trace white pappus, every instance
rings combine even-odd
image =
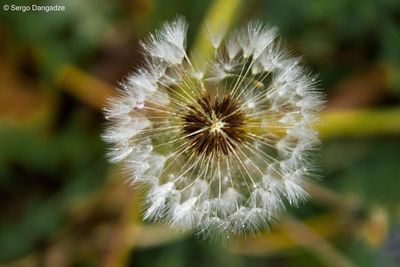
[[[111,162],[123,162],[129,175],[129,181],[146,189],[145,219],[168,222],[174,229],[193,230],[205,237],[219,235],[227,237],[238,234],[253,233],[267,227],[284,207],[285,202],[296,206],[308,196],[304,186],[312,168],[308,155],[318,142],[318,135],[313,126],[324,101],[313,76],[300,64],[300,59],[290,57],[277,37],[277,29],[253,21],[225,36],[225,27],[210,27],[210,41],[215,50],[214,58],[210,60],[206,66],[198,67],[191,61],[186,49],[186,35],[188,26],[184,18],[179,17],[165,24],[141,43],[145,53],[146,64],[128,77],[122,84],[119,96],[111,98],[104,114],[110,123],[102,138],[112,145],[108,155]]]

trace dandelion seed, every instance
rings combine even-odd
[[[207,25],[207,31],[209,35],[209,37],[214,48],[215,49],[217,49],[220,45],[225,34],[226,29],[225,29],[224,25],[220,25],[220,23],[218,26],[214,25],[211,22],[207,22],[206,27]]]
[[[120,96],[112,99],[104,114],[111,124],[104,134],[104,139],[113,145],[109,152],[110,162],[124,162],[132,183],[145,184],[147,189],[145,219],[166,221],[173,227],[185,230],[193,230],[207,237],[216,234],[227,237],[238,234],[255,232],[268,226],[284,207],[285,200],[291,205],[297,205],[308,197],[307,192],[303,189],[305,181],[309,175],[310,163],[306,156],[318,141],[317,134],[312,126],[323,103],[323,98],[316,87],[315,78],[302,68],[298,59],[290,58],[277,37],[277,30],[254,21],[224,38],[222,27],[217,27],[211,41],[215,50],[214,57],[205,69],[195,69],[186,51],[186,39],[187,24],[181,16],[171,22],[163,24],[161,30],[154,33],[142,44],[146,57],[146,65],[128,77],[122,88]]]

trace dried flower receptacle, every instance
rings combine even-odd
[[[182,116],[183,120],[182,124],[182,133],[190,144],[189,149],[200,157],[213,155],[218,157],[227,156],[233,151],[238,143],[240,144],[245,139],[245,113],[230,95],[226,95],[221,99],[217,96],[213,101],[205,90],[202,95],[200,95],[195,104],[190,104],[185,112]]]

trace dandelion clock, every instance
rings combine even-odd
[[[130,182],[143,188],[145,193],[144,219],[166,222],[174,228],[184,230],[192,230],[203,236],[229,236],[256,232],[264,228],[277,217],[285,205],[296,205],[308,197],[304,187],[312,166],[307,156],[318,141],[317,134],[313,128],[323,101],[322,97],[315,85],[315,78],[301,66],[299,59],[290,57],[277,37],[277,30],[257,22],[251,22],[225,36],[223,30],[210,31],[210,41],[215,50],[214,58],[202,66],[196,66],[186,48],[186,35],[188,26],[184,18],[178,17],[173,21],[163,24],[161,28],[148,36],[141,44],[145,54],[145,64],[128,77],[121,85],[119,96],[111,98],[105,112],[109,124],[103,138],[111,144],[109,156],[111,162],[122,162]]]

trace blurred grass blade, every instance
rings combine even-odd
[[[325,263],[325,266],[338,267],[355,267],[355,265],[326,240],[315,232],[305,224],[301,222],[294,217],[286,216],[281,225],[282,227],[293,240],[301,246],[313,253],[321,262]]]
[[[319,131],[324,138],[330,138],[340,136],[371,136],[385,134],[400,134],[400,109],[387,109],[383,110],[373,109],[358,109],[360,110],[337,111],[333,111],[327,112],[322,115],[321,122],[318,126]]]
[[[82,101],[90,106],[98,109],[102,109],[106,104],[106,99],[110,96],[115,93],[111,86],[89,74],[75,67],[70,65],[66,65],[61,69],[60,74],[58,79],[59,83],[63,89],[67,91],[78,99]]]

